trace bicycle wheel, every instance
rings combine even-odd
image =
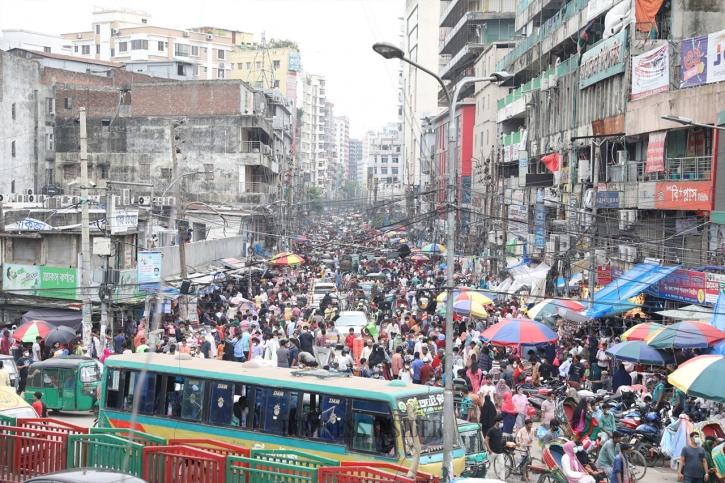
[[[537,483],[561,483],[550,473],[544,473],[539,476]]]
[[[647,462],[643,454],[638,451],[633,450],[630,455],[629,462],[634,467],[631,471],[632,476],[638,481],[642,479],[645,475],[647,470]]]
[[[528,457],[528,458],[524,465],[523,472],[521,479],[526,482],[531,483],[538,480],[541,473],[540,471],[535,472],[530,469],[530,467],[542,468],[546,466],[541,459],[532,457]]]
[[[516,469],[515,465],[515,461],[513,455],[506,453],[504,456],[504,464],[505,468],[503,480],[507,480],[510,476]],[[500,477],[500,472],[499,474],[498,468],[494,468],[495,473]]]

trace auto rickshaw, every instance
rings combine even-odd
[[[465,464],[465,469],[461,476],[468,478],[485,478],[490,466],[490,461],[488,457],[484,440],[481,430],[480,424],[474,422],[470,422],[458,419],[457,422],[461,445],[465,450],[466,457]]]
[[[24,399],[32,404],[34,392],[43,392],[43,399],[49,411],[93,411],[97,416],[98,408],[97,386],[101,384],[102,371],[101,366],[97,361],[89,357],[74,356],[56,357],[40,362],[34,362],[29,369]]]

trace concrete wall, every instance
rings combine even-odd
[[[232,257],[241,259],[245,258],[244,247],[244,240],[242,236],[236,236],[223,239],[211,240],[188,244],[186,244],[186,252],[187,266],[195,268],[200,271],[204,271],[206,266],[219,259]],[[172,246],[155,249],[163,254],[162,273],[164,278],[171,278],[180,275],[179,246]],[[193,270],[189,269],[189,274],[193,273]]]
[[[719,111],[725,106],[725,83],[717,83],[662,93],[637,101],[627,103],[626,126],[627,135],[633,135],[678,127],[678,124],[661,119],[661,115],[677,115],[689,118],[698,123],[713,124]]]
[[[134,86],[133,91],[132,111],[134,116],[184,115],[191,116],[207,115],[211,116],[243,114],[245,110],[251,114],[254,109],[258,108],[258,102],[253,108],[253,92],[241,81],[228,80],[230,81],[201,81],[143,84]]]
[[[684,39],[716,32],[722,30],[725,23],[725,14],[722,1],[718,0],[674,0],[672,3],[672,38],[676,40]]]
[[[0,165],[3,171],[0,177],[0,194],[9,194],[14,180],[15,193],[22,193],[29,188],[36,192],[46,183],[46,169],[53,166],[46,162],[46,158],[53,159],[52,152],[46,152],[46,133],[54,133],[53,124],[56,116],[47,112],[47,98],[54,98],[54,88],[41,84],[40,69],[38,63],[0,51],[0,127],[2,131],[0,138]],[[13,142],[15,146],[15,156],[12,155]],[[15,105],[15,119],[11,116]]]

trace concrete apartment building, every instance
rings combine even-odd
[[[395,195],[403,194],[405,190],[404,181],[405,177],[402,147],[402,134],[399,130],[399,124],[397,122],[386,125],[380,132],[366,135],[369,141],[369,147],[368,166],[373,167],[373,175],[376,181],[377,200],[387,199]]]
[[[298,73],[301,69],[301,57],[299,51],[288,48],[273,48],[263,49],[258,47],[251,49],[245,47],[233,51],[230,57],[232,68],[230,78],[243,80],[255,88],[274,89],[278,90],[287,97],[296,97],[297,81]]]
[[[404,124],[404,156],[407,175],[406,184],[410,184],[417,189],[423,190],[428,181],[421,168],[421,156],[429,155],[431,146],[426,145],[422,126],[426,117],[435,117],[440,110],[438,106],[437,97],[440,88],[438,82],[432,77],[420,71],[409,64],[401,62],[403,77],[403,102],[401,108]],[[440,0],[407,0],[404,21],[404,50],[409,58],[436,73],[439,67],[438,48],[438,35],[441,4]]]
[[[352,173],[350,163],[350,153],[349,118],[346,116],[339,116],[334,118],[335,127],[334,136],[335,150],[337,154],[337,160],[343,172],[343,179],[351,179]]]
[[[363,160],[362,153],[362,141],[355,139],[350,139],[349,144],[349,167],[350,179],[354,181],[362,182],[364,180],[364,176],[359,178],[358,173],[358,164]]]
[[[316,75],[308,74],[303,76],[303,91],[300,141],[298,147],[298,159],[304,173],[309,173],[310,186],[318,187],[322,191],[326,191],[328,161],[325,143],[325,108],[326,100],[325,77]]]
[[[182,30],[159,27],[149,25],[150,15],[142,11],[126,9],[98,10],[92,12],[91,31],[62,34],[63,39],[72,43],[73,50],[72,55],[92,59],[128,63],[176,62],[174,66],[178,77],[206,80],[226,79],[231,71],[230,55],[235,45],[243,39],[250,38],[248,33],[222,31],[230,36],[211,33],[197,29]]]
[[[19,29],[7,29],[2,31],[2,36],[0,36],[0,50],[22,49],[30,51],[36,51],[55,54],[72,55],[72,44],[60,36],[58,36]]]

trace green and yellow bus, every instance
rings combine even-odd
[[[144,353],[114,356],[105,360],[99,423],[101,427],[130,428],[135,400],[138,408],[137,429],[166,438],[206,438],[228,442],[252,449],[293,449],[343,461],[380,461],[409,466],[414,452],[406,404],[410,402],[415,407],[417,434],[421,447],[419,470],[440,475],[443,456],[443,391],[439,388],[417,385],[408,387],[400,381],[385,381],[337,375],[298,375],[300,371],[232,362]],[[461,474],[464,468],[464,452],[456,432],[453,454],[454,474]],[[144,378],[141,373],[145,365],[147,372]]]

